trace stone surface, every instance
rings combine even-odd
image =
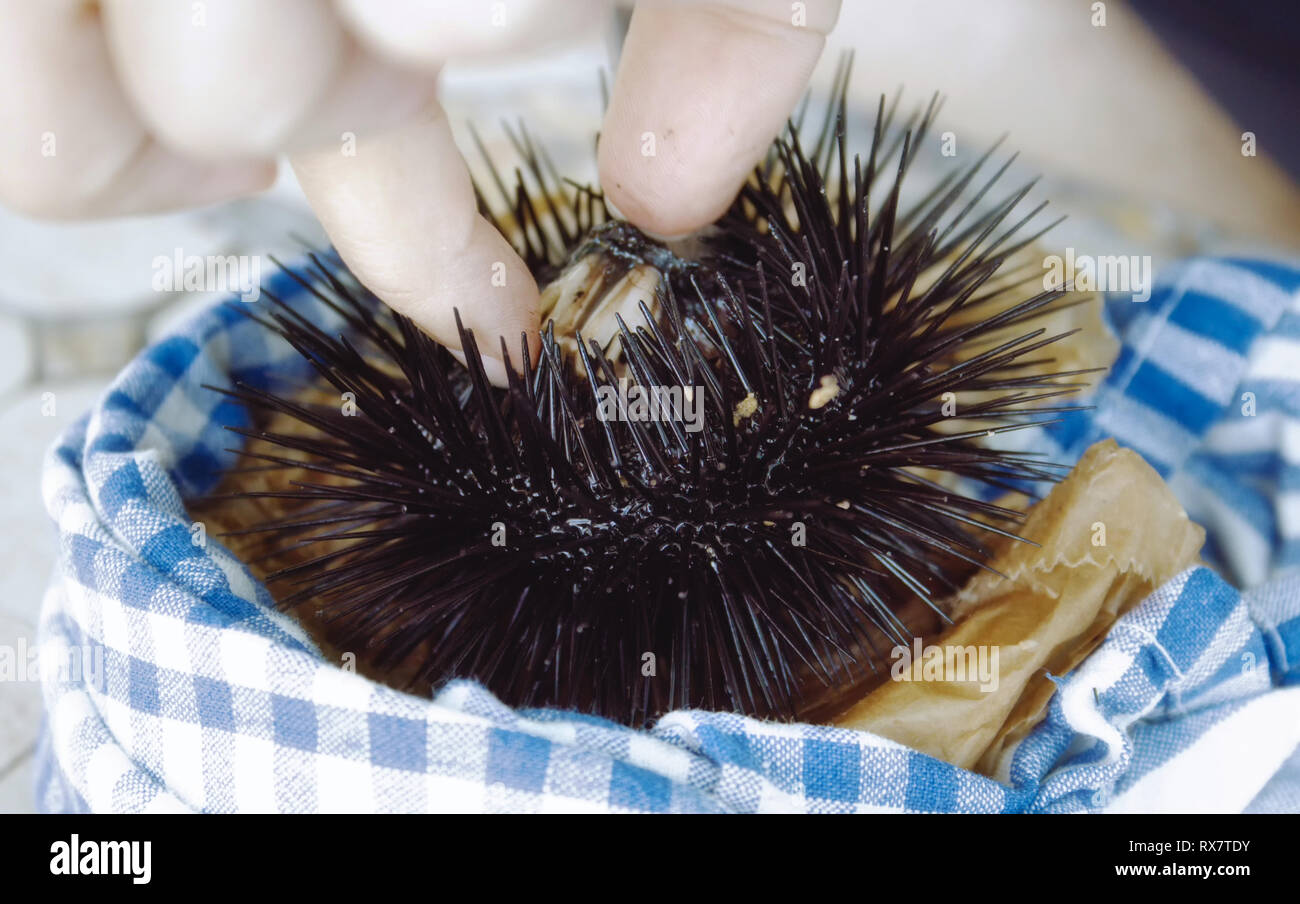
[[[35,643],[41,600],[52,573],[56,552],[53,528],[45,511],[40,490],[42,462],[46,451],[59,433],[89,408],[102,391],[107,380],[66,382],[32,382],[25,389],[0,396],[0,489],[0,812],[29,812],[33,806],[30,755],[35,744],[41,716],[40,684],[30,678],[27,652]],[[53,393],[54,415],[43,415],[43,394]]]
[[[25,813],[33,813],[35,804],[33,784],[34,780],[34,762],[32,756],[28,755],[8,767],[6,771],[0,771],[0,814]]]
[[[152,287],[153,261],[159,255],[172,255],[176,247],[188,254],[223,253],[232,241],[236,222],[216,208],[189,213],[76,223],[34,221],[0,208],[0,272],[5,272],[4,306],[11,311],[49,319],[126,313],[154,307],[161,300]]]
[[[5,798],[11,793],[4,787],[11,772],[30,756],[35,745],[42,711],[40,684],[32,673],[35,669],[35,660],[27,654],[35,646],[35,631],[32,624],[0,613],[0,813],[6,810]]]
[[[34,365],[33,340],[31,332],[18,317],[0,316],[0,399],[4,400],[13,399],[15,391],[24,385],[31,377]],[[4,403],[0,400],[0,409]]]
[[[36,625],[41,596],[51,574],[55,557],[54,529],[44,508],[40,486],[44,454],[59,434],[85,412],[102,392],[107,380],[33,384],[0,410],[0,436],[5,438],[0,448],[0,613]],[[54,416],[43,415],[44,394],[53,392]]]

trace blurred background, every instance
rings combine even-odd
[[[855,53],[850,99],[868,127],[880,94],[904,89],[903,110],[925,103],[936,90],[946,98],[937,129],[954,137],[957,163],[974,159],[1002,134],[1021,156],[1006,183],[1042,176],[1031,200],[1051,199],[1051,210],[1069,217],[1046,238],[1046,245],[1091,254],[1151,255],[1156,266],[1199,252],[1300,257],[1300,17],[1293,0],[1200,5],[1163,0],[980,0],[908,0],[902,3],[846,0],[812,90],[825,90],[841,52]],[[276,186],[260,196],[183,214],[73,225],[38,223],[0,209],[0,496],[0,647],[21,658],[34,643],[41,599],[54,559],[53,535],[40,496],[41,460],[56,436],[90,407],[116,371],[148,342],[218,298],[200,293],[153,291],[153,259],[159,255],[272,254],[288,259],[323,236],[286,166]],[[510,159],[500,121],[522,117],[564,172],[583,182],[594,178],[594,141],[602,107],[599,72],[612,70],[629,11],[613,7],[566,46],[527,56],[448,64],[442,75],[443,103],[458,129],[473,121],[493,154]],[[30,766],[40,720],[40,688],[35,682],[0,680],[0,813],[32,809]],[[955,161],[941,157],[938,133],[919,156],[917,185]]]

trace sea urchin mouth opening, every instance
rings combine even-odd
[[[313,611],[334,647],[360,652],[371,669],[404,686],[426,688],[452,677],[475,677],[510,705],[558,705],[639,725],[674,707],[696,707],[796,719],[823,705],[828,692],[862,683],[886,648],[914,637],[904,614],[916,602],[941,615],[943,599],[989,557],[989,537],[1013,537],[1019,513],[987,501],[973,486],[1008,489],[1059,476],[1053,465],[993,447],[989,437],[1051,420],[1051,400],[1077,390],[1076,374],[1043,372],[1040,351],[1060,338],[1031,323],[1067,301],[1063,290],[1024,294],[993,279],[1003,265],[1038,235],[1012,216],[1027,187],[979,211],[963,198],[990,155],[949,177],[912,209],[899,209],[899,186],[931,121],[935,105],[897,131],[882,102],[866,158],[847,153],[843,88],[809,151],[797,126],[775,144],[730,209],[687,257],[610,218],[598,192],[544,176],[549,167],[526,136],[517,140],[527,171],[513,193],[492,173],[509,211],[495,221],[544,285],[542,350],[500,389],[489,386],[474,335],[462,330],[465,365],[404,318],[385,309],[334,260],[318,255],[294,277],[344,319],[344,335],[328,334],[270,294],[268,325],[314,364],[326,392],[352,398],[351,413],[325,401],[238,384],[228,393],[252,409],[257,423],[242,454],[262,467],[297,475],[268,491],[235,491],[238,497],[276,500],[280,513],[241,532],[261,536],[283,566],[266,574],[282,605]],[[700,411],[696,430],[687,416],[645,416],[655,398]],[[961,402],[961,430],[943,400]],[[973,192],[988,194],[1001,170]]]
[[[627,222],[609,221],[591,229],[558,275],[542,288],[538,312],[543,323],[552,322],[557,341],[572,360],[578,360],[578,336],[584,335],[601,347],[609,361],[618,364],[621,358],[621,347],[618,341],[619,319],[636,324],[645,316],[657,320],[661,313],[658,298],[664,274],[674,274],[688,268],[689,263]]]

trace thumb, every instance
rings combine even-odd
[[[456,147],[444,112],[435,102],[403,124],[368,136],[358,136],[354,147],[318,149],[290,156],[291,164],[308,199],[343,261],[364,285],[395,310],[407,316],[438,341],[454,351],[462,346],[455,322],[455,311],[474,336],[489,377],[497,386],[506,384],[505,364],[501,359],[501,337],[517,359],[521,332],[529,336],[530,352],[536,361],[538,320],[538,288],[524,263],[497,229],[479,214],[468,170]]]
[[[608,199],[631,223],[661,236],[681,236],[708,224],[724,212],[797,103],[814,68],[839,11],[839,0],[732,2],[687,2],[683,0],[642,0],[632,16],[600,142],[598,158],[601,185]]]

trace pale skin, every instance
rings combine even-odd
[[[538,286],[507,242],[476,210],[469,174],[437,98],[437,73],[448,59],[555,42],[592,14],[603,0],[514,0],[504,4],[508,27],[491,26],[488,4],[469,0],[100,0],[0,0],[0,203],[34,217],[71,219],[122,216],[209,204],[261,191],[274,180],[276,155],[285,152],[315,212],[347,265],[377,296],[453,349],[460,348],[453,308],[486,350],[498,350],[502,335],[514,349],[525,332],[536,351]],[[797,18],[787,0],[643,0],[635,7],[597,150],[600,181],[610,204],[635,225],[663,238],[689,234],[719,217],[801,96],[839,12],[839,0],[807,0]],[[485,362],[493,382],[505,382],[505,364],[495,356]],[[344,131],[357,136],[354,156],[339,149]],[[654,156],[641,153],[646,132],[656,136]],[[52,135],[58,153],[40,153]]]

